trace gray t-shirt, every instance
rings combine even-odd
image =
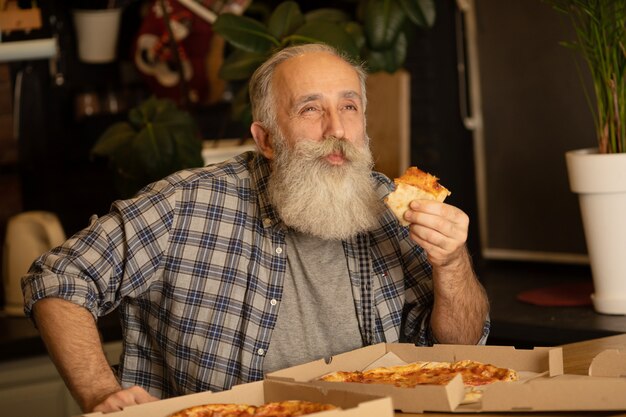
[[[288,267],[284,283],[282,300],[279,307],[277,322],[270,339],[270,345],[265,358],[263,367],[265,373],[349,351],[363,346],[358,323],[347,265],[341,241],[328,241],[298,232],[290,229],[286,237]]]

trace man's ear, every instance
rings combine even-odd
[[[271,142],[270,135],[266,128],[258,122],[253,122],[251,126],[251,132],[254,139],[260,152],[268,159],[273,159],[274,153],[273,147]]]

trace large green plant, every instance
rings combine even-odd
[[[170,100],[151,97],[129,112],[128,121],[115,123],[102,134],[91,150],[93,156],[107,157],[113,171],[116,187],[123,198],[130,197],[142,187],[181,169],[202,166],[203,162],[201,154],[202,144],[195,121],[189,113],[178,108],[176,104]]]
[[[626,0],[548,0],[557,10],[568,15],[575,29],[576,40],[562,43],[580,52],[585,59],[593,80],[595,100],[588,91],[587,95],[594,117],[599,153],[617,153],[626,152]]]
[[[416,27],[429,28],[435,23],[435,0],[361,0],[350,3],[353,8],[351,12],[337,8],[321,8],[303,13],[296,1],[283,1],[265,18],[255,18],[230,14],[223,14],[219,16],[213,27],[234,49],[226,58],[220,70],[220,77],[228,81],[241,81],[242,85],[235,97],[233,104],[234,117],[247,123],[251,120],[247,91],[247,81],[257,67],[273,53],[287,46],[300,43],[326,43],[349,55],[356,60],[364,62],[368,72],[386,71],[392,73],[402,67],[406,59],[410,34]]]

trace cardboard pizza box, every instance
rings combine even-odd
[[[396,344],[381,343],[313,362],[277,371],[267,375],[267,379],[335,389],[337,387],[352,392],[387,396],[391,397],[395,408],[403,412],[420,413],[426,411],[453,412],[458,409],[465,398],[465,390],[461,377],[457,376],[444,386],[421,385],[414,388],[401,388],[390,385],[328,382],[316,380],[321,376],[336,371],[364,370],[376,366],[385,366],[418,361],[442,361],[453,362],[467,359],[513,369],[525,375],[525,382],[539,378],[550,379],[563,373],[562,348],[552,348],[516,349],[510,346],[438,345],[431,347],[418,347],[412,344]],[[490,386],[507,385],[514,383],[497,383]],[[475,407],[469,411],[486,411]]]
[[[479,405],[461,405],[454,411],[521,411],[525,412],[546,411],[556,411],[560,412],[573,411],[619,411],[626,410],[626,349],[620,344],[618,348],[607,349],[597,354],[592,360],[587,371],[588,375],[566,374],[550,378],[537,378],[522,384],[496,384],[485,391]]]
[[[485,391],[479,404],[460,405],[455,411],[460,412],[478,411],[483,412],[540,412],[611,411],[626,410],[626,378],[602,377],[595,377],[580,375],[565,374],[551,378],[538,378],[522,384],[509,384],[503,383],[495,384]]]
[[[348,392],[334,389],[328,390],[317,387],[272,381],[259,381],[235,386],[230,390],[216,393],[206,392],[193,394],[127,407],[122,411],[104,414],[100,412],[85,414],[81,417],[166,417],[175,412],[191,406],[212,403],[241,403],[253,405],[260,405],[268,402],[292,400],[300,400],[332,404],[342,408],[338,410],[323,411],[323,417],[394,417],[394,412],[392,402],[390,398]],[[322,413],[314,413],[307,416],[313,416],[322,415]]]
[[[589,370],[589,376],[621,377],[626,377],[626,349],[622,350],[618,349],[607,349],[595,356],[590,365]]]
[[[480,402],[472,404],[461,404],[453,411],[458,412],[558,412],[577,411],[617,411],[626,410],[626,350],[614,349],[608,349],[601,352],[594,357],[588,369],[588,375],[568,374],[560,375],[550,378],[544,376],[532,379],[521,384],[495,384],[484,391]]]

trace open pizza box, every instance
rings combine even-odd
[[[446,385],[422,385],[412,388],[404,388],[388,385],[318,381],[318,378],[331,372],[342,371],[366,370],[379,366],[390,366],[419,361],[455,362],[461,360],[472,360],[516,370],[520,376],[520,381],[510,382],[499,382],[486,386],[481,395],[486,395],[494,386],[522,385],[537,379],[549,380],[563,374],[562,348],[543,348],[539,347],[529,350],[505,346],[436,345],[432,347],[418,347],[412,344],[398,343],[393,344],[381,343],[334,356],[326,360],[320,360],[274,372],[267,375],[267,379],[306,384],[333,389],[337,387],[352,392],[392,397],[395,409],[405,412],[418,413],[429,411],[445,412],[468,411],[474,412],[489,411],[481,401],[466,404],[466,390],[459,374]],[[513,407],[509,407],[507,411],[514,411]]]
[[[494,384],[484,391],[480,403],[472,404],[461,404],[453,411],[460,412],[483,411],[496,412],[555,412],[578,411],[611,411],[626,410],[626,350],[607,349],[595,356],[588,369],[588,375],[569,374],[557,375],[553,377],[541,376],[519,384],[498,383]]]
[[[82,417],[166,417],[178,411],[193,406],[212,403],[231,403],[257,405],[276,401],[301,400],[335,405],[341,409],[310,414],[306,416],[341,417],[394,417],[394,411],[391,399],[372,395],[348,392],[336,389],[325,389],[318,387],[301,385],[276,381],[260,381],[251,383],[234,386],[231,390],[213,393],[207,392],[186,395],[143,404],[130,406],[119,412],[107,413],[96,412],[82,415]]]
[[[521,384],[498,383],[494,384],[484,391],[480,403],[476,404],[462,404],[454,410],[460,412],[478,411],[509,412],[513,411],[526,412],[606,411],[618,411],[626,410],[626,349],[607,349],[596,355],[591,362],[588,371],[588,375],[569,374],[557,375],[553,377],[542,376],[531,379]]]
[[[591,362],[588,371],[588,375],[568,374],[560,375],[553,378],[536,378],[524,384],[496,384],[484,392],[480,411],[605,411],[626,410],[626,349],[607,349],[596,355]],[[468,411],[467,406],[462,405],[455,411]]]

